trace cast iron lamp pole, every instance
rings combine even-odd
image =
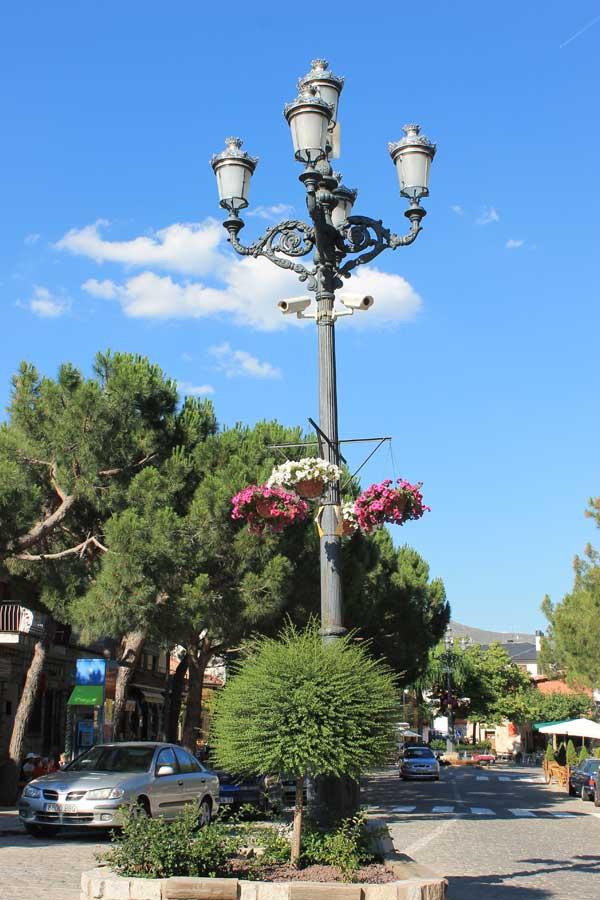
[[[226,149],[212,158],[211,163],[217,179],[220,205],[230,213],[224,223],[230,243],[240,255],[254,257],[264,256],[280,267],[294,271],[309,291],[315,294],[315,307],[309,313],[310,297],[295,298],[278,304],[284,313],[295,313],[300,318],[313,318],[317,324],[319,363],[319,426],[324,438],[324,453],[328,461],[339,464],[339,447],[335,347],[335,321],[339,316],[352,314],[355,309],[369,309],[373,298],[340,298],[345,310],[335,309],[336,292],[356,266],[370,262],[384,250],[412,244],[420,231],[425,211],[420,204],[421,198],[428,195],[429,170],[436,148],[420,131],[419,125],[406,125],[403,139],[388,145],[400,181],[400,193],[411,203],[405,213],[411,225],[408,233],[402,236],[392,233],[378,220],[350,214],[358,192],[343,186],[340,175],[332,170],[330,159],[339,156],[338,103],[344,80],[330,72],[326,60],[314,60],[310,72],[299,81],[299,95],[283,110],[291,131],[295,158],[305,167],[299,178],[306,190],[306,201],[311,224],[289,219],[271,227],[253,244],[246,246],[238,238],[244,223],[238,213],[248,205],[250,179],[259,161],[242,150],[242,141],[237,138],[226,138]],[[319,515],[321,582],[321,626],[324,640],[333,640],[344,634],[341,577],[341,527],[340,484],[328,486]],[[313,267],[302,265],[298,259],[313,252]]]

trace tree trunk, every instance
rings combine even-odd
[[[18,784],[21,765],[25,749],[25,741],[30,720],[38,693],[46,659],[53,640],[55,628],[53,621],[44,625],[44,633],[35,643],[32,657],[27,672],[23,689],[17,709],[14,721],[8,752],[8,758],[2,770],[0,781],[0,804],[12,805],[16,801],[18,790]]]
[[[477,722],[474,722],[473,724],[472,739],[474,745],[476,743],[477,727]]]
[[[304,786],[305,776],[296,778],[295,799],[291,853],[291,864],[295,866],[298,864],[301,852],[303,809],[303,802]]]
[[[206,667],[213,653],[210,641],[206,636],[189,645],[187,649],[188,669],[188,691],[182,738],[182,743],[190,752],[194,753],[196,749],[196,742],[199,736],[201,723],[203,683]]]
[[[146,637],[146,630],[140,629],[125,634],[122,638],[119,655],[119,662],[115,690],[115,698],[113,712],[113,740],[117,741],[124,739],[125,712],[127,696],[127,690],[140,659]]]
[[[178,741],[178,729],[185,678],[188,668],[188,658],[187,653],[180,661],[173,676],[172,676],[167,724],[166,741],[174,743]]]

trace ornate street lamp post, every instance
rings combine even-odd
[[[314,60],[310,72],[300,80],[298,97],[284,107],[284,115],[290,128],[295,158],[304,168],[299,177],[306,190],[306,201],[311,224],[290,219],[271,227],[251,245],[241,244],[239,234],[244,225],[239,213],[248,206],[250,179],[259,161],[242,150],[242,140],[227,137],[225,150],[213,156],[211,163],[217,179],[220,204],[229,213],[224,223],[232,247],[242,256],[265,257],[278,266],[295,272],[316,299],[311,311],[311,297],[295,298],[278,304],[282,312],[316,320],[318,335],[319,369],[319,425],[327,460],[339,464],[339,450],[334,323],[338,317],[369,308],[373,302],[372,297],[342,299],[345,310],[335,307],[335,293],[358,265],[370,262],[383,251],[411,244],[420,232],[425,211],[419,203],[428,194],[429,170],[436,148],[420,131],[419,125],[406,125],[401,140],[389,144],[389,151],[398,174],[401,195],[410,201],[405,214],[411,223],[407,234],[398,237],[378,220],[351,214],[357,192],[344,186],[340,175],[332,170],[331,159],[339,154],[338,104],[344,81],[330,71],[327,61]],[[320,514],[321,610],[322,632],[325,640],[332,640],[344,634],[341,583],[341,530],[340,485],[329,486]],[[304,265],[298,260],[312,252],[313,265]]]

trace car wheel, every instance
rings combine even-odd
[[[577,793],[573,786],[569,783],[568,792],[569,796],[573,797],[577,795]]]
[[[150,805],[148,799],[144,797],[137,798],[136,804],[132,808],[132,812],[134,816],[141,817],[151,818],[152,817]]]
[[[54,837],[58,834],[58,829],[52,826],[48,826],[33,824],[25,824],[24,826],[27,833],[32,836],[37,837]]]
[[[590,795],[587,789],[583,786],[582,785],[581,792],[581,799],[584,801],[592,800],[591,799]]]
[[[206,825],[210,824],[212,817],[212,807],[210,801],[205,797],[199,805],[199,814],[198,821],[199,827],[203,827]]]

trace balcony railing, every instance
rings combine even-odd
[[[40,613],[31,610],[26,607],[16,604],[8,603],[0,604],[0,633],[19,633],[37,635],[42,634],[45,628],[47,617]]]

